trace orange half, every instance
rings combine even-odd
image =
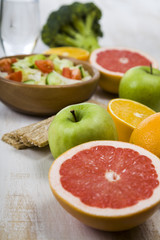
[[[118,135],[118,139],[121,141],[129,142],[130,136],[133,130],[137,127],[140,122],[149,116],[155,113],[155,111],[144,105],[135,101],[130,100],[126,99],[118,98],[116,99],[112,99],[109,103],[107,107],[108,112],[110,113],[115,123],[117,129]]]
[[[89,52],[86,50],[81,48],[71,47],[59,47],[55,48],[51,48],[46,51],[45,50],[45,54],[56,54],[62,56],[68,57],[72,57],[79,60],[87,61],[89,57]]]
[[[146,149],[156,155],[160,158],[160,146],[159,148],[160,140],[160,112],[154,114],[153,115],[148,117],[141,122],[134,130],[131,136],[130,141],[130,142],[142,147]]]

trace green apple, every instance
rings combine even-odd
[[[49,144],[53,157],[56,158],[64,152],[73,147],[80,144],[91,141],[96,140],[117,140],[117,133],[115,125],[109,113],[105,109],[100,106],[96,104],[90,103],[82,103],[68,106],[63,109],[56,115],[49,128],[48,135]]]
[[[140,67],[135,67],[130,69],[126,72],[121,80],[119,88],[119,95],[121,98],[125,98],[129,99],[134,100],[148,106],[149,107],[156,111],[160,111],[160,70],[145,66],[138,66]]]

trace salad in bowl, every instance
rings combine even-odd
[[[48,56],[41,54],[35,54],[37,55],[27,56],[22,59],[17,58],[13,57],[0,60],[0,77],[1,77],[26,84],[45,85],[64,85],[73,84],[91,79],[91,76],[88,71],[84,69],[83,65],[79,64],[75,65],[73,61],[69,59],[61,58],[57,55],[53,54]]]
[[[65,56],[51,55],[36,54],[34,55],[18,55],[6,57],[0,59],[0,100],[9,107],[19,112],[37,116],[49,116],[55,114],[63,108],[69,105],[86,101],[93,95],[97,88],[100,75],[98,70],[96,69],[86,61],[82,61],[77,59],[64,57]]]

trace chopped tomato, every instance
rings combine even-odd
[[[81,80],[82,78],[81,73],[79,68],[74,68],[76,69],[72,69],[71,72],[71,77],[72,79]]]
[[[54,68],[53,63],[51,60],[37,60],[36,59],[35,64],[39,70],[43,72],[44,73],[48,73],[52,72]]]
[[[16,58],[10,58],[11,62],[12,65],[14,63],[18,61],[17,60]]]
[[[7,72],[9,74],[13,72],[12,68],[11,67],[12,64],[18,60],[15,58],[8,58],[0,60],[0,71],[3,72]]]
[[[71,78],[70,79],[72,78],[71,71],[68,67],[64,67],[62,71],[62,75],[67,78]]]
[[[22,80],[22,72],[21,71],[17,71],[17,72],[10,73],[6,78],[14,81],[21,82]]]

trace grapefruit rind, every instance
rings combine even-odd
[[[118,137],[120,141],[129,142],[130,137],[133,131],[137,126],[136,127],[130,123],[126,122],[125,120],[121,118],[117,115],[116,115],[112,109],[112,103],[117,102],[115,101],[119,101],[130,102],[136,104],[140,106],[142,106],[149,110],[151,113],[152,111],[154,115],[155,111],[148,107],[138,102],[132,100],[120,98],[116,98],[111,100],[107,107],[108,112],[110,113],[115,123],[117,129],[118,135]],[[125,112],[125,109],[124,110]]]
[[[156,209],[160,203],[160,186],[154,189],[152,196],[148,199],[142,200],[133,206],[120,209],[115,209],[91,207],[87,205],[82,203],[79,198],[74,196],[63,188],[60,181],[60,176],[59,171],[62,163],[66,160],[74,155],[83,149],[83,150],[91,148],[91,147],[103,145],[123,148],[130,148],[134,150],[139,152],[139,154],[144,155],[152,159],[152,164],[154,165],[158,175],[158,180],[160,183],[160,162],[158,158],[154,155],[148,151],[142,148],[132,144],[128,143],[113,141],[94,141],[83,144],[77,146],[69,150],[56,159],[53,163],[50,169],[49,174],[49,180],[51,189],[56,198],[63,207],[70,213],[84,223],[94,228],[110,231],[116,231],[125,230],[136,226],[140,224],[153,214]]]
[[[97,54],[104,51],[109,50],[124,50],[132,52],[135,52],[143,56],[152,62],[152,67],[158,69],[159,65],[157,61],[153,58],[147,54],[141,51],[135,49],[129,48],[117,47],[115,48],[111,47],[109,48],[104,47],[94,50],[91,54],[89,60],[91,64],[92,65],[100,71],[101,75],[101,77],[99,81],[99,84],[101,88],[108,92],[115,93],[117,94],[118,93],[119,85],[120,81],[124,74],[125,73],[118,72],[114,72],[106,69],[101,66],[96,62],[97,58]]]

